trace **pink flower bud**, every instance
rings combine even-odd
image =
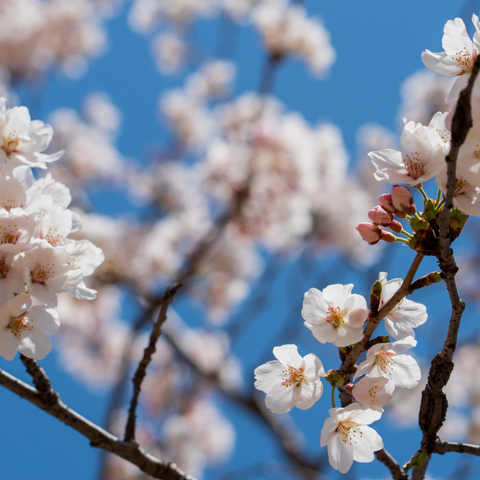
[[[371,245],[378,243],[381,238],[383,232],[375,223],[364,222],[359,224],[355,227],[364,240]]]
[[[353,389],[354,385],[352,384],[348,384],[345,386],[345,390],[350,394],[353,395]]]
[[[379,197],[379,202],[381,207],[386,211],[390,213],[395,213],[396,209],[393,204],[392,197],[390,194],[384,194]]]
[[[407,187],[399,185],[394,185],[391,191],[392,202],[395,209],[405,213],[409,215],[412,215],[417,211],[410,191]]]
[[[380,206],[375,206],[368,214],[369,219],[374,223],[378,225],[387,226],[391,224],[393,220],[393,215],[385,210]]]
[[[391,224],[387,226],[392,230],[392,231],[396,233],[400,233],[403,229],[403,227],[401,223],[396,220],[393,220]]]

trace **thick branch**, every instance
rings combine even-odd
[[[480,456],[480,446],[470,444],[449,442],[436,442],[433,448],[433,453],[444,454],[449,452],[466,453],[474,455]]]
[[[454,366],[452,359],[457,345],[457,339],[461,319],[465,306],[459,295],[455,280],[455,276],[458,270],[450,244],[450,229],[449,224],[450,212],[453,205],[454,192],[457,185],[456,170],[457,159],[460,148],[464,142],[472,125],[471,108],[470,98],[474,83],[480,69],[480,58],[476,58],[471,75],[466,88],[460,94],[452,124],[452,141],[450,151],[446,158],[447,168],[447,193],[445,197],[445,205],[439,216],[440,238],[440,250],[437,258],[449,295],[452,309],[448,331],[442,351],[433,358],[428,377],[427,385],[422,393],[422,398],[419,415],[419,424],[423,434],[420,451],[426,452],[429,459],[437,441],[437,434],[445,420],[448,404],[446,396],[443,390],[449,379]],[[413,470],[413,480],[423,480],[428,463],[428,459],[421,467]]]
[[[384,464],[390,471],[392,475],[393,480],[408,480],[408,475],[404,474],[402,468],[388,452],[384,449],[374,452],[378,460]]]
[[[163,298],[158,318],[153,327],[149,341],[149,345],[145,348],[143,357],[138,366],[133,379],[133,383],[134,389],[130,405],[128,420],[126,425],[124,441],[129,442],[135,441],[135,431],[136,411],[142,383],[146,375],[146,370],[156,350],[156,344],[161,334],[161,328],[167,317],[167,309],[181,285],[180,283],[172,288],[167,288]]]
[[[74,429],[89,439],[92,446],[111,452],[137,466],[143,471],[154,478],[164,480],[196,480],[191,476],[186,474],[178,468],[175,464],[164,462],[149,454],[136,444],[121,441],[109,433],[69,408],[60,400],[57,393],[52,390],[57,399],[53,405],[45,403],[43,394],[15,377],[0,369],[0,384],[14,393],[30,402]],[[34,366],[31,370],[39,382],[43,382]]]

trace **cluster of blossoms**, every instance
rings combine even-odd
[[[321,396],[324,390],[320,378],[325,378],[334,389],[338,387],[351,395],[350,403],[341,408],[336,407],[332,391],[333,406],[321,432],[321,446],[327,446],[330,464],[342,473],[347,473],[354,460],[360,462],[371,462],[374,458],[373,453],[383,448],[383,441],[375,430],[367,426],[381,417],[384,405],[389,402],[396,387],[411,389],[417,385],[421,377],[420,369],[417,363],[406,351],[417,345],[413,328],[423,324],[428,319],[425,306],[404,298],[400,303],[388,312],[384,318],[386,331],[397,341],[391,343],[388,336],[368,349],[366,359],[357,368],[352,382],[344,385],[345,373],[338,370],[331,370],[325,373],[323,365],[316,355],[310,354],[302,358],[299,354],[296,345],[285,345],[274,348],[273,352],[277,360],[268,362],[255,370],[255,387],[266,393],[266,406],[275,413],[286,413],[294,407],[302,409],[310,408]],[[366,301],[362,296],[352,293],[353,285],[337,285],[327,286],[323,291],[313,288],[305,293],[302,312],[305,324],[320,343],[333,343],[345,354],[345,348],[361,341],[364,336],[364,324],[370,319]],[[400,287],[402,279],[387,280],[387,274],[382,272],[372,290],[378,298],[379,307],[385,305]]]
[[[0,201],[0,312],[0,355],[9,360],[13,359],[17,351],[33,359],[43,359],[51,349],[50,335],[56,331],[59,325],[59,318],[55,308],[58,303],[57,295],[66,292],[79,299],[94,299],[97,293],[85,285],[84,278],[92,274],[104,259],[103,251],[87,240],[75,240],[67,237],[80,228],[80,217],[68,209],[71,199],[69,189],[53,179],[50,174],[35,181],[31,168],[45,169],[49,163],[59,160],[63,151],[50,155],[42,153],[52,141],[53,129],[39,120],[31,121],[27,107],[6,108],[6,98],[0,98],[0,130],[2,144],[0,150],[0,190],[2,194]]]
[[[163,2],[152,0],[135,0],[129,14],[130,25],[133,30],[146,34],[155,30],[160,26],[161,30],[155,34],[152,43],[152,51],[159,70],[166,74],[173,73],[189,62],[194,55],[195,49],[188,44],[185,33],[188,26],[200,18],[208,18],[223,12],[232,20],[243,25],[250,23],[258,30],[270,55],[276,59],[292,55],[299,57],[308,64],[312,73],[318,76],[326,74],[336,58],[336,54],[330,42],[330,36],[319,18],[309,18],[305,6],[298,4],[292,4],[286,0],[248,0],[239,1],[225,0],[221,1],[213,0],[178,0],[174,2]]]

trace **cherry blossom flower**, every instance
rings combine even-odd
[[[359,365],[354,377],[355,380],[363,375],[374,378],[382,376],[390,380],[385,387],[386,392],[391,394],[396,386],[403,388],[414,388],[418,383],[421,377],[421,371],[415,359],[408,354],[404,353],[404,351],[416,346],[417,342],[410,336],[393,343],[379,344],[372,346],[367,352],[367,359]]]
[[[344,473],[348,472],[352,465],[354,460],[363,463],[368,463],[373,461],[375,452],[382,449],[384,445],[382,440],[378,433],[368,425],[381,418],[382,412],[361,406],[357,403],[353,403],[344,408],[333,408],[329,410],[330,418],[327,418],[322,429],[321,436],[321,447],[328,445],[328,456],[330,464],[334,469]]]
[[[425,323],[428,317],[425,305],[403,298],[384,318],[386,331],[397,340],[410,336],[414,339],[415,335],[413,329]],[[399,278],[387,281],[387,272],[380,272],[379,279],[382,284],[382,290],[381,295],[380,308],[391,299],[394,294],[398,291],[403,281]]]
[[[291,344],[273,348],[273,352],[277,360],[268,362],[255,369],[255,388],[266,393],[266,405],[274,414],[288,413],[295,406],[303,410],[310,408],[321,396],[323,392],[323,386],[319,379],[325,374],[322,362],[313,354],[309,354],[302,358],[298,353],[297,346]]]
[[[24,164],[30,167],[35,167],[46,168],[46,164],[57,160],[64,154],[63,150],[51,155],[39,153],[48,148],[53,136],[53,130],[50,125],[46,125],[40,120],[31,121],[29,110],[25,107],[15,107],[11,109],[6,108],[6,99],[3,97],[0,98],[0,163],[2,166],[6,165],[10,168]]]
[[[382,407],[390,401],[392,395],[385,391],[385,386],[388,382],[388,378],[380,377],[372,378],[368,377],[364,377],[354,385],[350,384],[346,386],[347,391],[352,394],[353,399],[368,407],[383,412]]]
[[[3,304],[0,310],[0,355],[7,360],[12,360],[15,356],[17,350],[24,355],[35,360],[41,360],[50,352],[52,344],[49,336],[53,334],[58,328],[60,324],[57,312],[40,304],[32,307],[32,300],[30,295],[26,294],[21,294]]]
[[[363,338],[363,325],[367,318],[368,312],[366,301],[361,295],[351,294],[353,284],[344,285],[336,284],[327,287],[322,291],[312,287],[304,296],[302,315],[305,321],[304,325],[311,330],[316,339],[323,343],[330,342],[339,347],[343,347],[354,344]]]
[[[405,118],[405,124],[400,138],[401,151],[390,149],[385,149],[375,152],[370,152],[369,156],[377,171],[373,174],[377,180],[395,184],[406,184],[414,186],[422,183],[434,177],[443,167],[445,163],[444,159],[449,147],[438,134],[438,125],[440,120],[444,122],[447,114],[438,112],[432,119],[428,127],[412,121],[407,123]]]
[[[469,131],[465,140],[461,146],[458,154],[456,171],[457,183],[454,193],[454,206],[467,215],[471,215],[480,216],[480,203],[479,199],[480,193],[480,143],[479,139],[480,131],[480,123],[476,123]],[[437,175],[436,182],[441,191],[446,193],[447,189],[447,170],[446,166]]]
[[[445,76],[460,76],[454,84],[447,98],[447,102],[457,97],[460,92],[467,84],[477,55],[480,48],[480,24],[477,16],[473,13],[472,20],[476,30],[473,41],[469,38],[465,25],[462,19],[449,20],[445,25],[444,30],[444,35],[442,39],[442,45],[445,51],[436,54],[426,49],[422,54],[422,60],[425,66],[433,72]]]

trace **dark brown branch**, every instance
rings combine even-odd
[[[27,371],[32,377],[33,382],[42,401],[45,406],[50,406],[55,404],[59,400],[59,396],[52,388],[50,380],[43,369],[36,363],[36,361],[26,357],[24,355],[20,355],[21,360],[25,366]]]
[[[403,298],[411,293],[411,284],[423,258],[423,254],[417,253],[407,274],[402,284],[399,289],[385,305],[380,310],[376,315],[370,316],[366,327],[364,331],[364,336],[362,340],[353,347],[346,357],[340,369],[340,371],[346,374],[352,374],[352,368],[360,355],[364,351],[366,346],[379,323]]]
[[[452,359],[457,345],[457,341],[461,318],[465,307],[464,303],[460,298],[455,279],[458,268],[450,244],[450,231],[449,224],[450,212],[453,205],[454,192],[457,185],[456,170],[457,159],[460,148],[464,142],[472,125],[471,108],[470,98],[474,83],[480,69],[480,58],[476,58],[467,86],[460,94],[452,123],[452,139],[450,151],[446,158],[447,168],[447,190],[444,207],[438,218],[440,230],[440,249],[437,259],[449,294],[452,310],[447,335],[441,352],[434,357],[431,364],[426,387],[422,393],[422,397],[419,415],[419,424],[423,434],[420,451],[426,452],[428,458],[422,467],[414,469],[412,477],[415,480],[423,480],[429,459],[434,450],[437,439],[437,434],[445,420],[448,404],[446,396],[443,390],[449,379],[454,366]]]
[[[158,318],[153,327],[148,346],[145,348],[143,357],[138,366],[132,382],[133,382],[134,389],[130,405],[129,413],[125,431],[124,442],[135,442],[135,433],[136,411],[142,383],[146,375],[146,370],[151,361],[152,357],[156,350],[156,344],[161,334],[161,328],[167,317],[167,310],[169,306],[173,301],[176,293],[182,284],[178,284],[170,289],[169,287],[164,294]]]
[[[408,480],[408,475],[404,474],[402,468],[388,452],[384,449],[374,452],[378,460],[384,464],[390,471],[392,475],[393,480]]]
[[[433,453],[444,454],[449,452],[466,453],[474,455],[480,456],[480,446],[476,445],[462,443],[446,442],[436,442],[433,448]]]
[[[89,439],[92,446],[111,452],[137,466],[143,471],[154,478],[164,480],[196,480],[191,476],[186,474],[178,468],[175,464],[162,461],[149,454],[139,446],[133,443],[121,441],[117,438],[69,408],[60,400],[58,394],[52,390],[56,398],[55,404],[45,404],[43,394],[15,377],[0,369],[0,384],[12,392],[35,405],[77,431]],[[37,382],[41,385],[45,385],[44,381],[46,377],[43,371],[37,366],[30,364],[27,368]]]

